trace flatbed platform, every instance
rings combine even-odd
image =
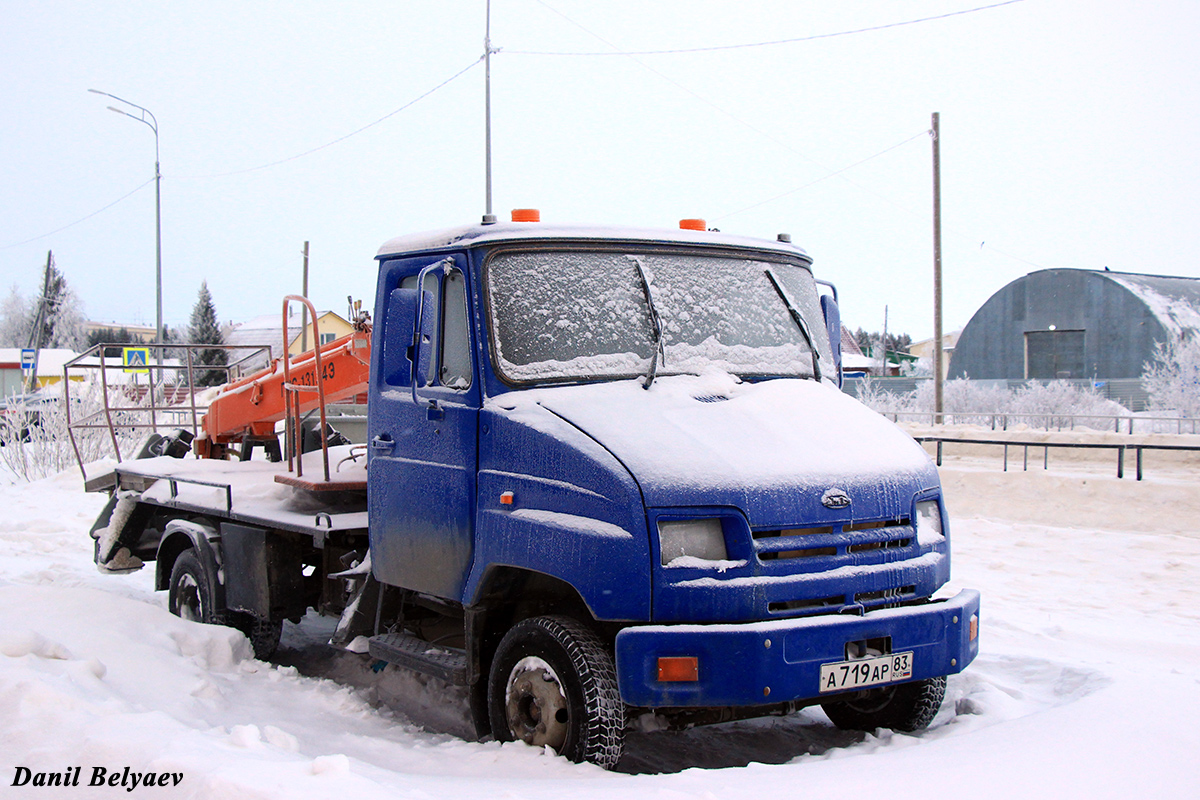
[[[324,481],[321,451],[303,455],[304,477],[288,471],[286,462],[252,461],[243,462],[209,459],[158,457],[117,463],[112,472],[88,482],[89,491],[100,491],[115,486],[118,491],[137,492],[141,502],[207,514],[223,519],[313,535],[320,540],[331,531],[367,530],[365,453],[358,448],[357,459],[351,456],[352,445],[330,447],[331,481]]]

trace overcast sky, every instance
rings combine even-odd
[[[786,231],[813,255],[817,274],[838,284],[846,325],[879,330],[888,307],[890,329],[924,339],[933,331],[930,114],[941,112],[946,331],[962,326],[993,291],[1033,270],[1057,265],[1200,277],[1200,2],[1027,0],[912,24],[895,24],[988,6],[988,0],[653,2],[574,0],[493,0],[492,22],[494,208],[538,207],[545,221],[673,228],[681,217],[702,217],[723,231],[769,238]],[[476,222],[484,210],[484,0],[409,2],[89,2],[0,0],[0,289],[35,296],[48,249],[95,321],[154,323],[154,137],[148,126],[105,110],[112,100],[86,91],[93,87],[147,107],[160,124],[165,322],[184,325],[206,280],[222,321],[278,312],[282,295],[300,290],[303,242],[311,241],[310,294],[318,307],[343,312],[347,295],[372,300],[376,250],[393,235]],[[536,55],[532,52],[584,54],[711,48],[791,39],[787,44],[647,55]]]

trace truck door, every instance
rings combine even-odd
[[[374,574],[380,581],[444,598],[459,599],[472,557],[476,462],[476,430],[481,392],[472,359],[469,288],[464,255],[389,261],[381,266],[376,307],[374,354],[370,380],[368,437],[370,450],[368,474],[370,544]],[[419,318],[423,334],[413,336]]]

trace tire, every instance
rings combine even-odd
[[[181,552],[173,565],[168,588],[169,611],[183,619],[210,624],[232,627],[242,632],[250,640],[255,658],[266,661],[274,654],[280,642],[283,621],[264,620],[250,614],[226,611],[216,611],[213,601],[213,588],[206,577],[200,561],[193,548]]]
[[[491,666],[488,687],[488,709],[492,735],[500,742],[520,740],[534,746],[549,746],[559,754],[575,762],[588,761],[609,770],[619,761],[624,748],[625,708],[619,694],[612,654],[595,633],[571,618],[556,616],[528,618],[511,628],[500,643]]]
[[[237,615],[233,626],[245,634],[251,643],[255,658],[266,661],[272,657],[276,651],[280,643],[283,622],[265,620],[250,614],[241,613]]]
[[[229,622],[225,613],[216,611],[213,601],[213,589],[194,550],[188,549],[179,554],[172,568],[168,589],[168,603],[169,611],[183,619],[210,624],[225,625]]]
[[[931,723],[940,708],[945,694],[946,678],[942,676],[914,682],[867,690],[850,699],[823,703],[822,707],[832,722],[842,730],[874,731],[880,727],[903,732],[912,732],[924,729]]]

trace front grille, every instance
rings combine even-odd
[[[785,559],[815,558],[819,557],[834,556],[837,554],[837,548],[830,546],[828,547],[821,547],[782,551],[776,551],[764,552],[760,554],[761,561],[771,561]]]
[[[827,534],[833,533],[834,529],[831,525],[806,528],[796,528],[772,530],[756,530],[752,532],[753,538],[757,539],[770,538],[789,536],[801,536]]]
[[[899,602],[915,594],[916,589],[915,585],[909,585],[896,588],[877,591],[856,593],[854,597],[855,602],[866,604],[881,601],[886,601]]]
[[[826,559],[847,561],[846,556],[855,556],[875,553],[886,560],[885,551],[899,551],[910,547],[915,543],[910,518],[903,517],[881,520],[852,521],[821,526],[752,530],[755,550],[760,562],[776,562],[784,560],[797,560]]]
[[[874,550],[889,549],[895,549],[907,547],[911,542],[911,538],[904,538],[895,540],[871,542],[849,545],[846,552],[853,553],[869,552]]]
[[[869,521],[857,522],[852,522],[843,526],[842,530],[846,532],[856,531],[871,530],[888,527],[907,526],[911,523],[908,518],[899,518],[892,520]]]
[[[775,613],[821,609],[837,609],[845,605],[845,597],[841,594],[827,597],[805,600],[777,601],[768,603],[768,612]]]
[[[901,564],[918,554],[915,532],[908,517],[871,520],[859,520],[807,527],[761,529],[752,531],[754,550],[759,561],[771,574],[776,570],[797,571],[814,576],[844,567]],[[858,587],[867,591],[812,598],[790,598],[770,599],[766,605],[772,615],[827,614],[894,606],[916,599],[917,585],[900,582],[913,577],[894,573],[895,584],[878,590],[879,582]],[[826,591],[835,587],[827,584]]]

